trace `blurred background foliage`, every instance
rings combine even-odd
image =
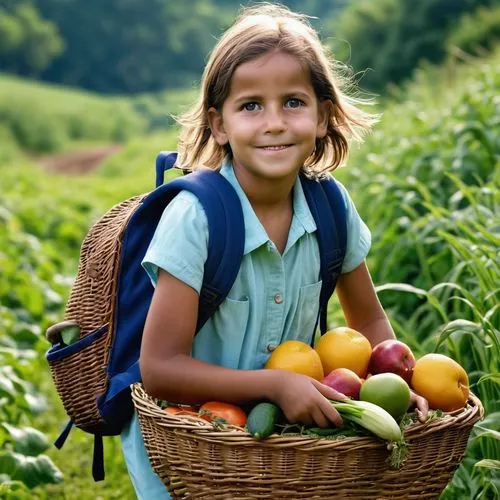
[[[108,94],[150,92],[167,88],[192,87],[198,80],[208,53],[217,38],[228,25],[241,4],[240,0],[193,0],[189,2],[174,2],[166,0],[112,0],[105,2],[98,0],[1,0],[0,5],[0,68],[16,74]],[[444,59],[450,44],[472,52],[478,48],[488,50],[492,34],[498,36],[499,20],[498,9],[494,16],[484,9],[499,4],[496,0],[309,0],[288,0],[283,3],[314,18],[311,22],[319,29],[339,59],[350,64],[357,71],[366,72],[362,85],[368,90],[381,91],[388,82],[398,84],[407,79],[422,60],[437,64]]]
[[[174,117],[194,101],[206,56],[243,2],[235,0],[195,0],[188,2],[157,0],[0,0],[0,333],[0,498],[81,499],[134,498],[117,441],[111,438],[105,448],[107,481],[95,485],[91,480],[92,439],[74,431],[61,453],[50,446],[66,420],[43,358],[48,345],[42,336],[47,326],[60,320],[77,265],[81,241],[89,226],[110,207],[127,197],[152,189],[154,157],[160,149],[175,149],[177,132]],[[338,60],[345,62],[366,96],[376,96],[376,104],[365,109],[382,113],[382,120],[362,145],[354,147],[346,166],[334,174],[345,183],[372,232],[373,242],[368,261],[381,300],[400,339],[409,344],[417,356],[434,350],[453,357],[468,370],[472,389],[484,403],[487,418],[473,430],[466,457],[442,497],[447,500],[500,498],[500,368],[500,0],[290,0],[283,3],[308,15]],[[119,151],[86,175],[72,175],[62,167],[53,173],[41,168],[46,154],[86,151],[118,144]],[[331,325],[345,322],[335,300],[331,300]]]

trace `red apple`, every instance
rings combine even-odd
[[[400,376],[409,384],[411,380],[413,370],[416,360],[410,348],[403,342],[393,339],[389,339],[378,344],[373,348],[370,360],[369,369],[369,373],[374,374],[389,372],[394,373]]]
[[[322,383],[353,399],[358,399],[360,390],[362,385],[362,380],[356,373],[349,369],[345,368],[338,368],[333,370],[323,379]]]

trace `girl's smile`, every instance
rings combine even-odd
[[[257,148],[261,149],[266,152],[279,152],[284,151],[293,146],[290,144],[288,145],[266,146],[261,146]]]

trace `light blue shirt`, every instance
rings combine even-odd
[[[298,178],[293,190],[293,216],[286,246],[281,256],[264,229],[239,183],[230,164],[224,163],[220,172],[234,187],[241,201],[245,225],[245,248],[240,270],[227,298],[193,339],[192,353],[194,357],[210,363],[236,369],[259,369],[263,368],[273,348],[286,340],[297,339],[311,344],[318,313],[321,286],[319,250],[315,234],[316,226]],[[204,264],[207,257],[208,233],[207,220],[202,206],[194,195],[184,190],[165,209],[142,264],[155,287],[160,267],[199,292],[202,284]],[[149,465],[136,416],[122,434],[123,449],[133,484],[140,499],[169,498],[167,491]],[[343,273],[352,271],[364,261],[371,244],[370,232],[359,216],[345,188],[339,183],[346,207],[347,223],[347,250],[342,269]]]

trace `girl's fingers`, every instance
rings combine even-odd
[[[329,399],[338,400],[342,400],[347,399],[347,396],[328,386],[318,381],[313,379],[313,383],[320,393],[324,396]]]
[[[424,398],[420,396],[417,396],[416,402],[418,419],[422,422],[426,421],[428,417],[429,406],[428,401]]]
[[[326,416],[324,414],[322,410],[318,405],[313,411],[312,414],[313,419],[317,426],[324,428],[326,428],[330,426],[330,422]]]
[[[427,400],[423,397],[411,390],[411,397],[410,406],[416,406],[416,411],[419,421],[424,422],[426,421],[428,417],[429,405]]]
[[[308,415],[300,418],[300,423],[304,425],[309,426],[313,425],[314,419]]]
[[[331,404],[326,398],[320,398],[318,405],[319,408],[326,419],[337,427],[343,427],[343,420],[338,412]]]

